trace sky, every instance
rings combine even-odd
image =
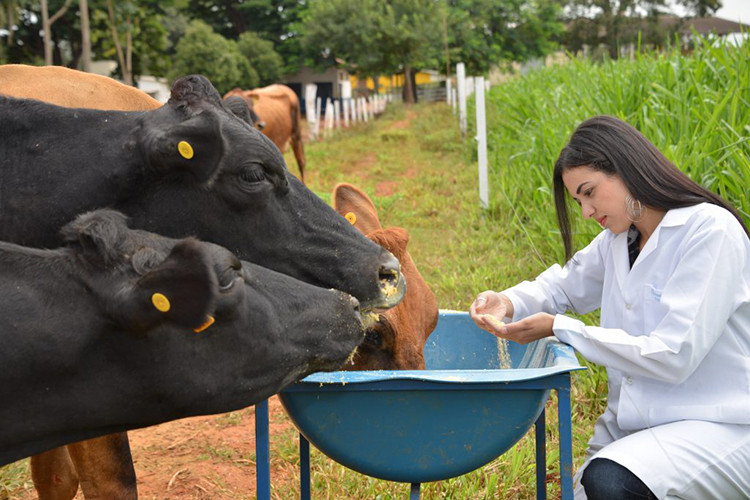
[[[722,0],[722,8],[716,11],[715,16],[716,17],[746,24],[750,24],[750,0]]]

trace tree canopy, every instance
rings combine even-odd
[[[358,0],[243,0],[45,0],[0,0],[0,63],[42,64],[45,59],[45,43],[50,50],[52,63],[72,67],[85,67],[87,32],[94,59],[111,59],[117,62],[116,76],[126,81],[144,74],[173,77],[186,72],[202,72],[222,88],[273,84],[303,67],[322,69],[338,64],[359,77],[403,73],[407,87],[414,72],[426,68],[447,72],[459,61],[464,61],[470,74],[486,73],[491,67],[510,61],[523,61],[543,56],[559,48],[575,51],[585,47],[603,47],[611,57],[617,57],[622,47],[635,41],[658,44],[668,39],[669,31],[659,21],[659,16],[667,11],[668,0]],[[669,3],[681,6],[690,15],[703,16],[713,14],[721,5],[721,0],[675,0]],[[42,24],[44,17],[55,19],[45,34]],[[85,31],[84,12],[91,26]]]

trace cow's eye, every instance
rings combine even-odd
[[[253,184],[259,182],[266,180],[266,176],[264,171],[261,166],[256,166],[245,168],[240,174],[240,179],[244,182]]]
[[[378,348],[382,346],[383,342],[383,338],[381,333],[373,329],[367,329],[365,333],[365,342],[366,342]]]

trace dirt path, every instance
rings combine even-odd
[[[239,499],[254,498],[256,489],[255,464],[255,421],[253,407],[220,415],[184,419],[130,432],[131,449],[138,479],[139,498],[147,500],[228,498]],[[270,435],[277,436],[293,434],[293,427],[286,417],[278,400],[275,396],[269,401]],[[271,471],[274,482],[287,480],[284,469],[277,468]]]

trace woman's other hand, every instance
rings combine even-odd
[[[481,328],[497,336],[500,336],[501,330],[504,326],[503,319],[506,317],[512,317],[513,313],[513,307],[511,301],[504,295],[500,293],[489,290],[480,293],[471,305],[469,310],[470,316],[480,329]]]

